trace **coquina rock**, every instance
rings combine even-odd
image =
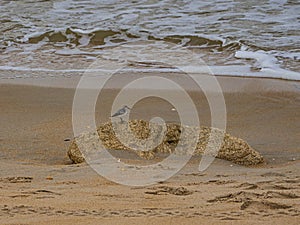
[[[263,157],[243,140],[232,136],[219,129],[202,126],[201,127],[183,126],[174,123],[166,124],[166,126],[159,124],[152,123],[142,120],[132,120],[127,123],[113,122],[115,123],[108,122],[103,124],[97,129],[97,133],[85,133],[73,139],[67,153],[70,159],[75,163],[81,163],[85,161],[85,156],[90,156],[93,151],[102,151],[97,148],[101,145],[108,149],[115,150],[133,151],[141,157],[148,159],[152,159],[156,157],[156,153],[165,153],[184,154],[201,155],[206,154],[214,156],[218,158],[228,160],[238,164],[249,166],[259,164],[264,162]],[[84,149],[88,152],[82,152],[78,149]],[[219,151],[215,152],[216,146],[218,147]]]

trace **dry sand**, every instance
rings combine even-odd
[[[72,104],[76,80],[52,80],[52,82],[35,80],[36,86],[9,84],[2,83],[0,89],[1,120],[0,137],[0,224],[212,224],[298,224],[300,216],[300,174],[299,170],[300,160],[300,91],[293,86],[298,83],[263,79],[219,78],[224,89],[227,109],[227,132],[243,139],[266,158],[267,164],[252,168],[240,166],[217,158],[205,173],[198,172],[199,158],[195,157],[176,175],[167,181],[147,187],[130,187],[116,184],[100,176],[86,164],[72,165],[66,154],[67,149],[73,136],[72,127]],[[166,121],[174,121],[178,119],[171,110],[171,106],[157,99],[149,99],[143,102],[138,103],[132,113],[133,118],[148,119],[155,114],[158,108]],[[103,113],[96,118],[99,123],[107,120],[110,112],[110,105],[117,91],[109,89],[103,92],[97,110]],[[196,102],[203,125],[210,125],[210,115],[204,96],[192,90],[191,95]],[[125,153],[118,153],[122,161],[136,163],[137,159]],[[69,88],[44,87],[50,84],[64,86]],[[25,83],[18,79],[10,83]],[[156,111],[151,108],[156,105]],[[33,82],[28,80],[28,84]]]

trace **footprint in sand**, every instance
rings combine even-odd
[[[267,201],[260,201],[246,200],[248,201],[244,201],[242,205],[240,207],[241,210],[249,209],[260,210],[273,209],[271,210],[278,209],[286,209],[291,208],[291,206],[283,204],[276,203]]]
[[[193,191],[191,191],[183,187],[177,187],[179,188],[174,187],[164,186],[159,186],[161,187],[157,187],[150,191],[146,191],[145,194],[151,194],[156,195],[169,194],[181,196],[189,195],[193,194]]]
[[[9,183],[29,183],[34,179],[31,177],[7,177],[5,178],[0,178],[0,182]]]

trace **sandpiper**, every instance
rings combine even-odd
[[[116,117],[121,119],[121,123],[125,122],[124,121],[122,117],[128,114],[131,108],[130,108],[126,105],[124,106],[111,116],[111,118],[116,118]]]

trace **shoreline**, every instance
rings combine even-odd
[[[289,92],[300,92],[300,81],[275,78],[254,77],[238,76],[224,76],[213,76],[217,80],[221,87],[223,92],[229,93],[230,92],[248,92],[263,91],[282,92],[280,91]],[[69,88],[73,89],[76,88],[80,80],[83,76],[79,74],[72,76],[70,75],[66,77],[64,76],[54,76],[46,75],[45,77],[27,78],[4,78],[0,79],[0,85],[5,85],[9,84],[16,85],[21,85],[45,87],[60,88]],[[192,79],[188,77],[187,75],[178,73],[121,73],[111,77],[115,80],[106,88],[114,89],[118,89],[123,88],[124,83],[130,80],[134,80],[139,78],[148,76],[149,74],[154,75],[159,77],[163,77],[185,84],[189,84],[186,87],[188,91],[199,91],[199,87],[194,85],[190,85],[191,80],[194,79],[197,79],[197,76],[193,76],[192,75]],[[105,77],[99,76],[100,81],[104,82]],[[211,77],[210,75],[205,77]]]

